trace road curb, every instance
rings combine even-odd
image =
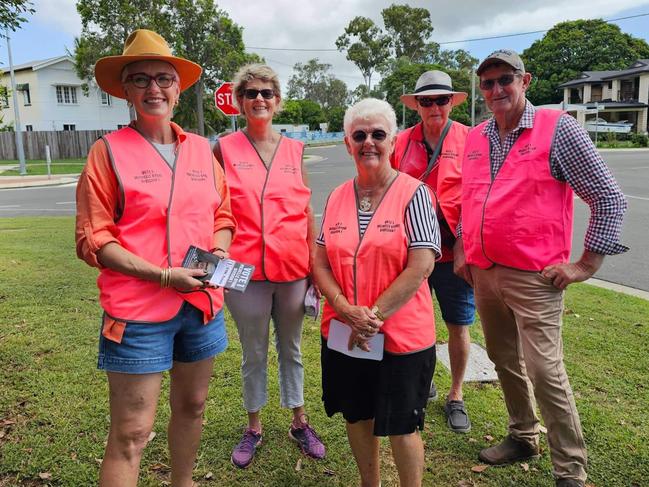
[[[593,286],[602,288],[630,295],[644,299],[649,301],[649,292],[635,288],[630,287],[619,284],[598,279],[592,278],[585,281],[585,283]]]

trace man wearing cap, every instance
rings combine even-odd
[[[619,243],[626,202],[620,188],[584,130],[574,119],[560,111],[536,108],[524,97],[531,80],[519,56],[512,50],[497,50],[479,65],[480,89],[494,116],[469,132],[464,153],[461,238],[465,255],[456,255],[458,272],[473,284],[489,356],[496,366],[509,415],[509,434],[502,443],[482,450],[479,455],[481,461],[491,464],[505,464],[539,456],[539,420],[534,410],[537,400],[547,429],[547,436],[557,487],[585,486],[586,476],[586,450],[575,402],[564,365],[561,331],[564,289],[570,284],[588,279],[599,269],[605,256],[622,253],[629,249]],[[582,255],[576,262],[570,262],[573,218],[573,191],[589,205],[591,214]]]
[[[464,433],[472,429],[463,399],[462,384],[470,350],[470,338],[468,326],[475,321],[475,309],[473,291],[466,281],[455,274],[453,267],[453,248],[456,241],[455,234],[460,215],[461,197],[461,164],[468,127],[449,119],[452,108],[466,100],[467,93],[453,91],[451,77],[442,71],[433,70],[423,73],[417,81],[414,93],[401,95],[401,100],[407,107],[418,112],[422,122],[398,134],[391,160],[393,167],[425,182],[434,192],[437,198],[437,213],[442,239],[442,256],[428,280],[430,288],[435,291],[449,334],[449,352],[451,367],[452,384],[444,407],[449,428],[456,432]],[[432,381],[428,400],[434,400],[438,394]]]

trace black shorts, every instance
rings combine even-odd
[[[383,361],[378,361],[353,358],[328,348],[326,340],[322,337],[321,354],[323,399],[326,413],[330,417],[340,412],[348,423],[354,423],[361,420],[374,419],[374,436],[385,436],[409,434],[423,429],[428,394],[436,362],[435,346],[415,353],[399,355],[384,353]]]

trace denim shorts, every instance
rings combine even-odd
[[[453,262],[445,262],[441,263],[436,263],[433,271],[427,280],[432,291],[434,291],[441,310],[443,319],[447,323],[458,325],[472,325],[475,319],[475,308],[473,288],[463,279],[454,274],[453,269]]]
[[[212,357],[224,351],[228,343],[224,320],[223,309],[208,324],[203,324],[203,313],[191,304],[185,302],[176,316],[168,321],[159,323],[127,322],[120,344],[104,338],[100,329],[98,368],[105,371],[135,374],[157,373],[172,369],[173,361],[184,362],[195,362]]]

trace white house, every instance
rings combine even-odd
[[[564,106],[573,105],[581,108],[580,113],[587,113],[597,110],[596,115],[608,122],[627,121],[634,124],[634,131],[641,133],[647,133],[648,129],[649,89],[649,59],[639,59],[626,69],[614,71],[588,71],[582,72],[579,78],[565,82],[557,87],[564,90]],[[584,115],[577,117],[580,122],[585,123]]]
[[[16,94],[10,92],[11,85],[9,69],[3,66],[0,81],[0,117],[5,125],[14,122],[14,100],[18,103],[21,125],[24,131],[98,130],[114,130],[129,123],[129,111],[125,100],[115,98],[105,93],[92,83],[87,96],[82,92],[82,82],[76,74],[72,57],[62,56],[14,66],[16,82]]]

